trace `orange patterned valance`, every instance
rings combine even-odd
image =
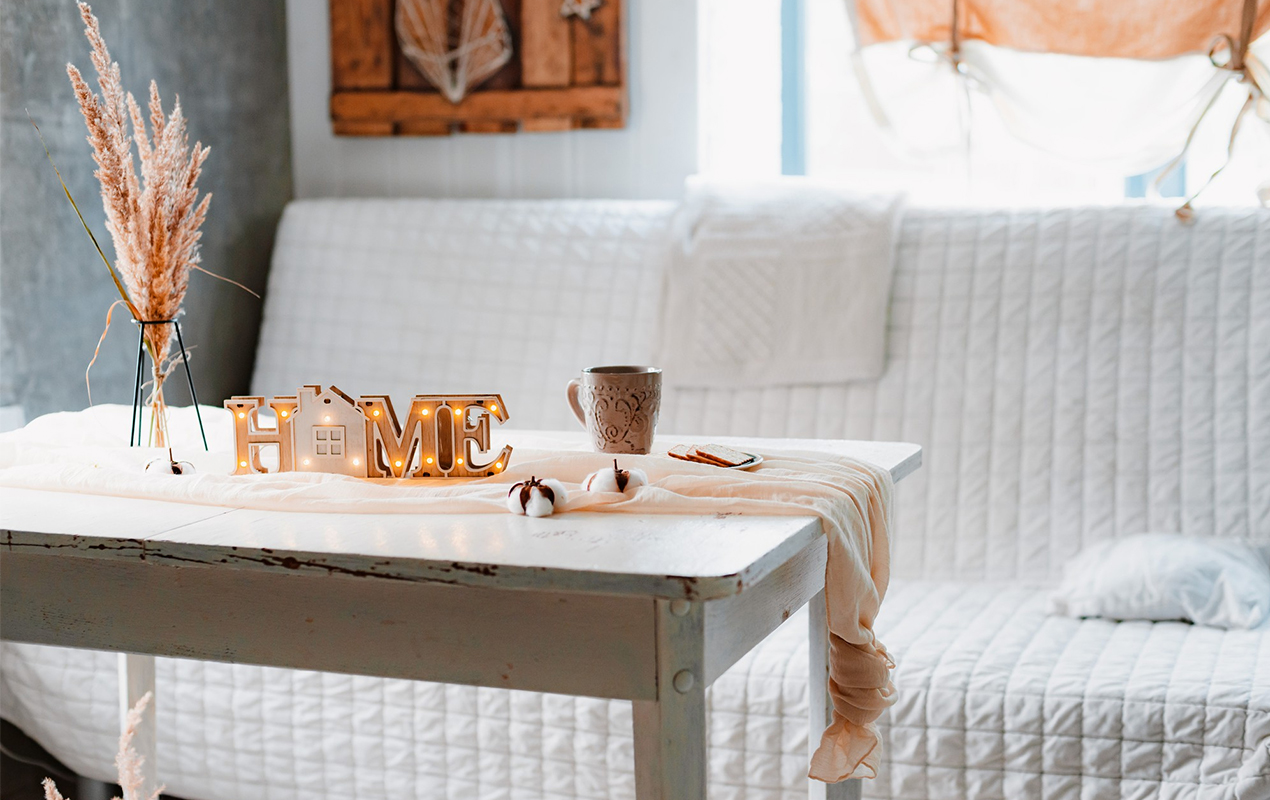
[[[1244,3],[1237,0],[1002,0],[855,0],[857,34],[861,45],[890,41],[951,42],[955,15],[959,40],[978,40],[1016,50],[1086,56],[1156,59],[1209,51],[1218,36],[1239,37]],[[1270,0],[1261,0],[1256,9],[1253,27],[1253,40],[1270,28]]]

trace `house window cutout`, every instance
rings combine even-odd
[[[312,431],[314,454],[320,456],[343,457],[345,453],[345,426],[313,426]]]

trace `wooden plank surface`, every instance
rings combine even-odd
[[[393,0],[329,0],[332,65],[332,87],[334,91],[349,89],[387,89],[393,86],[394,39],[392,17]]]
[[[572,83],[577,86],[605,85],[616,86],[622,84],[625,71],[624,43],[620,35],[622,10],[620,0],[606,0],[593,11],[588,21],[575,16],[571,19],[573,52],[572,65]]]
[[[0,552],[0,603],[5,609],[3,637],[7,640],[229,662],[604,697],[655,698],[653,602],[645,598],[479,589],[388,580],[360,580],[196,566],[173,566],[153,561],[107,561],[38,553]]]
[[[560,15],[560,0],[521,0],[521,39],[520,58],[522,66],[522,82],[525,87],[563,87],[569,85],[572,72],[572,55],[570,47],[570,21]]]
[[[621,87],[594,86],[556,89],[493,90],[473,92],[457,106],[435,93],[380,91],[335,92],[331,99],[333,119],[390,122],[417,119],[435,119],[459,121],[501,119],[519,119],[584,116],[619,117],[625,104]]]

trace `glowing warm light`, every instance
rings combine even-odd
[[[376,408],[372,413],[373,416],[380,416],[380,411]]]
[[[238,412],[238,416],[240,419],[245,418],[246,415],[245,412]]]
[[[462,457],[456,458],[457,464],[461,465],[465,462],[464,461]]]
[[[356,466],[360,465],[360,459],[356,458],[354,458],[352,462],[354,466]]]
[[[246,467],[248,462],[244,460],[239,462],[241,468],[242,467]]]
[[[284,418],[288,416],[289,412],[285,410],[281,411],[281,416],[284,417]]]
[[[427,465],[428,464],[432,464],[434,460],[433,459],[432,457],[428,457],[426,460]]]
[[[402,461],[398,460],[394,462],[395,467],[399,468],[402,467]]]
[[[331,417],[328,415],[323,417],[324,421],[325,422],[329,423],[331,421]]]
[[[429,414],[429,410],[425,408],[425,409],[422,410],[422,416],[428,416]]]
[[[459,409],[454,409],[454,414],[456,417],[461,416],[463,410]]]
[[[497,404],[490,404],[489,409],[496,412],[498,408]]]
[[[308,459],[304,459],[302,463],[307,466],[308,465],[310,464],[310,460]]]
[[[499,461],[495,463],[496,470],[497,469],[501,469],[503,465],[501,461]]]

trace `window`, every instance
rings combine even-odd
[[[902,190],[918,202],[1041,205],[1115,203],[1146,195],[1158,171],[1133,176],[1115,168],[1057,157],[1019,140],[1006,127],[999,113],[985,94],[971,90],[960,111],[956,95],[950,91],[946,106],[926,108],[930,131],[907,129],[915,138],[936,133],[940,147],[904,147],[898,134],[880,129],[855,72],[850,24],[845,0],[700,0],[700,170],[708,175],[758,179],[783,174],[804,174],[867,190]],[[1199,128],[1185,163],[1159,183],[1160,195],[1177,197],[1195,190],[1225,161],[1230,126],[1243,101],[1242,89],[1229,84]],[[1255,204],[1258,186],[1270,179],[1270,127],[1249,116],[1230,164],[1200,199],[1201,204]],[[960,138],[959,113],[969,119],[969,146]],[[1253,49],[1269,49],[1263,38]]]
[[[345,453],[345,428],[341,426],[313,426],[312,431],[314,450],[315,455],[322,456],[343,457]]]

